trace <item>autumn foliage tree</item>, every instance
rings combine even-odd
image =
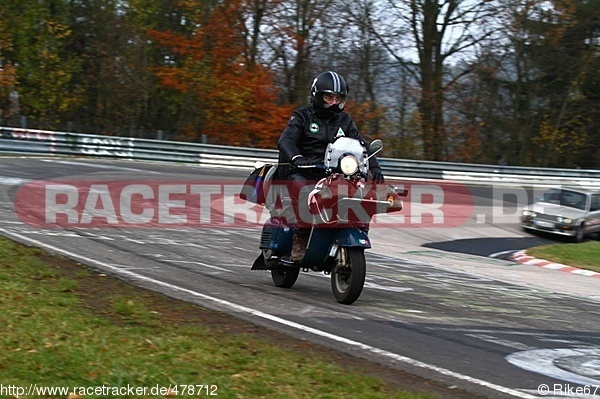
[[[189,114],[181,127],[187,139],[197,140],[205,134],[211,143],[246,146],[273,147],[291,112],[291,107],[278,105],[278,94],[274,88],[269,71],[261,65],[253,63],[247,57],[246,41],[244,37],[245,25],[244,0],[226,1],[211,8],[196,0],[186,0],[181,3],[181,7],[198,10],[193,15],[197,27],[191,36],[186,37],[170,32],[151,32],[151,37],[162,46],[171,51],[173,57],[164,65],[156,68],[156,73],[163,85],[181,93],[181,101],[189,102],[185,106]]]
[[[17,83],[16,73],[16,69],[3,53],[7,49],[11,47],[11,40],[8,32],[1,20],[0,22],[0,117],[7,117],[16,112],[15,105],[11,99],[11,95]]]
[[[477,163],[557,167],[597,168],[600,163],[600,14],[599,0],[109,0],[3,0],[0,9],[0,116],[2,125],[79,132],[272,148],[291,113],[291,107],[307,103],[310,83],[319,72],[332,69],[343,75],[351,88],[347,109],[366,138],[383,137],[387,145],[382,156]]]
[[[68,46],[71,30],[66,21],[67,9],[59,2],[51,4],[43,1],[17,0],[5,0],[0,8],[0,81],[3,116],[8,117],[20,112],[50,128],[54,128],[67,113],[76,107],[80,99],[79,93],[72,80],[73,76],[79,68],[79,59],[71,54]]]

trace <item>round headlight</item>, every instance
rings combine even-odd
[[[565,224],[572,224],[573,222],[574,221],[570,218],[566,217],[560,217],[562,218],[558,218],[558,221]]]
[[[523,210],[522,213],[523,216],[533,216],[533,211],[529,210]]]
[[[358,160],[352,155],[345,155],[340,161],[340,168],[342,172],[346,175],[350,175],[354,174],[358,170],[359,166]]]

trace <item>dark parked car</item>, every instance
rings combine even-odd
[[[522,212],[521,219],[521,226],[527,230],[539,231],[571,237],[576,242],[580,242],[588,235],[600,232],[600,190],[591,190],[578,188],[567,187],[563,188],[552,188],[547,191],[531,205],[527,206]]]

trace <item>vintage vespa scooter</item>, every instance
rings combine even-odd
[[[270,217],[263,226],[259,247],[261,251],[251,270],[270,270],[275,285],[284,288],[291,288],[298,278],[300,270],[323,272],[331,276],[331,287],[336,300],[343,304],[352,304],[359,298],[364,285],[366,270],[364,250],[371,247],[368,235],[369,222],[374,214],[400,211],[402,207],[401,197],[407,196],[406,191],[388,185],[372,186],[367,184],[369,158],[381,150],[383,146],[381,139],[373,140],[368,149],[356,138],[340,137],[328,146],[322,165],[314,165],[325,169],[327,177],[318,181],[307,197],[308,203],[304,209],[308,211],[310,231],[306,254],[299,264],[286,262],[282,259],[290,254],[292,247],[292,239],[298,215],[294,210],[284,181],[275,182],[276,165],[262,165],[259,179],[253,188],[255,193],[259,191],[263,200],[255,201],[269,209]]]

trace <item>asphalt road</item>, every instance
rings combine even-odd
[[[467,187],[467,196],[458,197],[446,218],[462,221],[457,225],[450,220],[443,226],[423,226],[372,228],[373,249],[367,253],[368,272],[365,290],[353,306],[337,305],[331,292],[329,277],[318,273],[302,273],[296,285],[289,290],[274,287],[269,273],[249,270],[258,252],[260,228],[249,226],[182,227],[168,217],[161,223],[148,223],[141,228],[113,227],[48,227],[34,222],[44,215],[40,192],[30,189],[38,180],[70,183],[116,181],[145,184],[202,181],[204,191],[209,183],[240,182],[247,172],[227,169],[122,161],[0,157],[0,235],[74,258],[92,267],[145,287],[228,313],[289,334],[438,381],[491,398],[585,397],[600,398],[600,279],[522,265],[501,259],[509,252],[551,241],[522,233],[515,222],[520,202],[533,194],[522,188]],[[105,209],[107,198],[98,195],[94,206]],[[169,205],[177,220],[178,201],[172,201]],[[226,206],[221,214],[226,222],[231,217]],[[99,219],[110,220],[110,213],[100,212]],[[123,200],[115,208],[123,209]]]

